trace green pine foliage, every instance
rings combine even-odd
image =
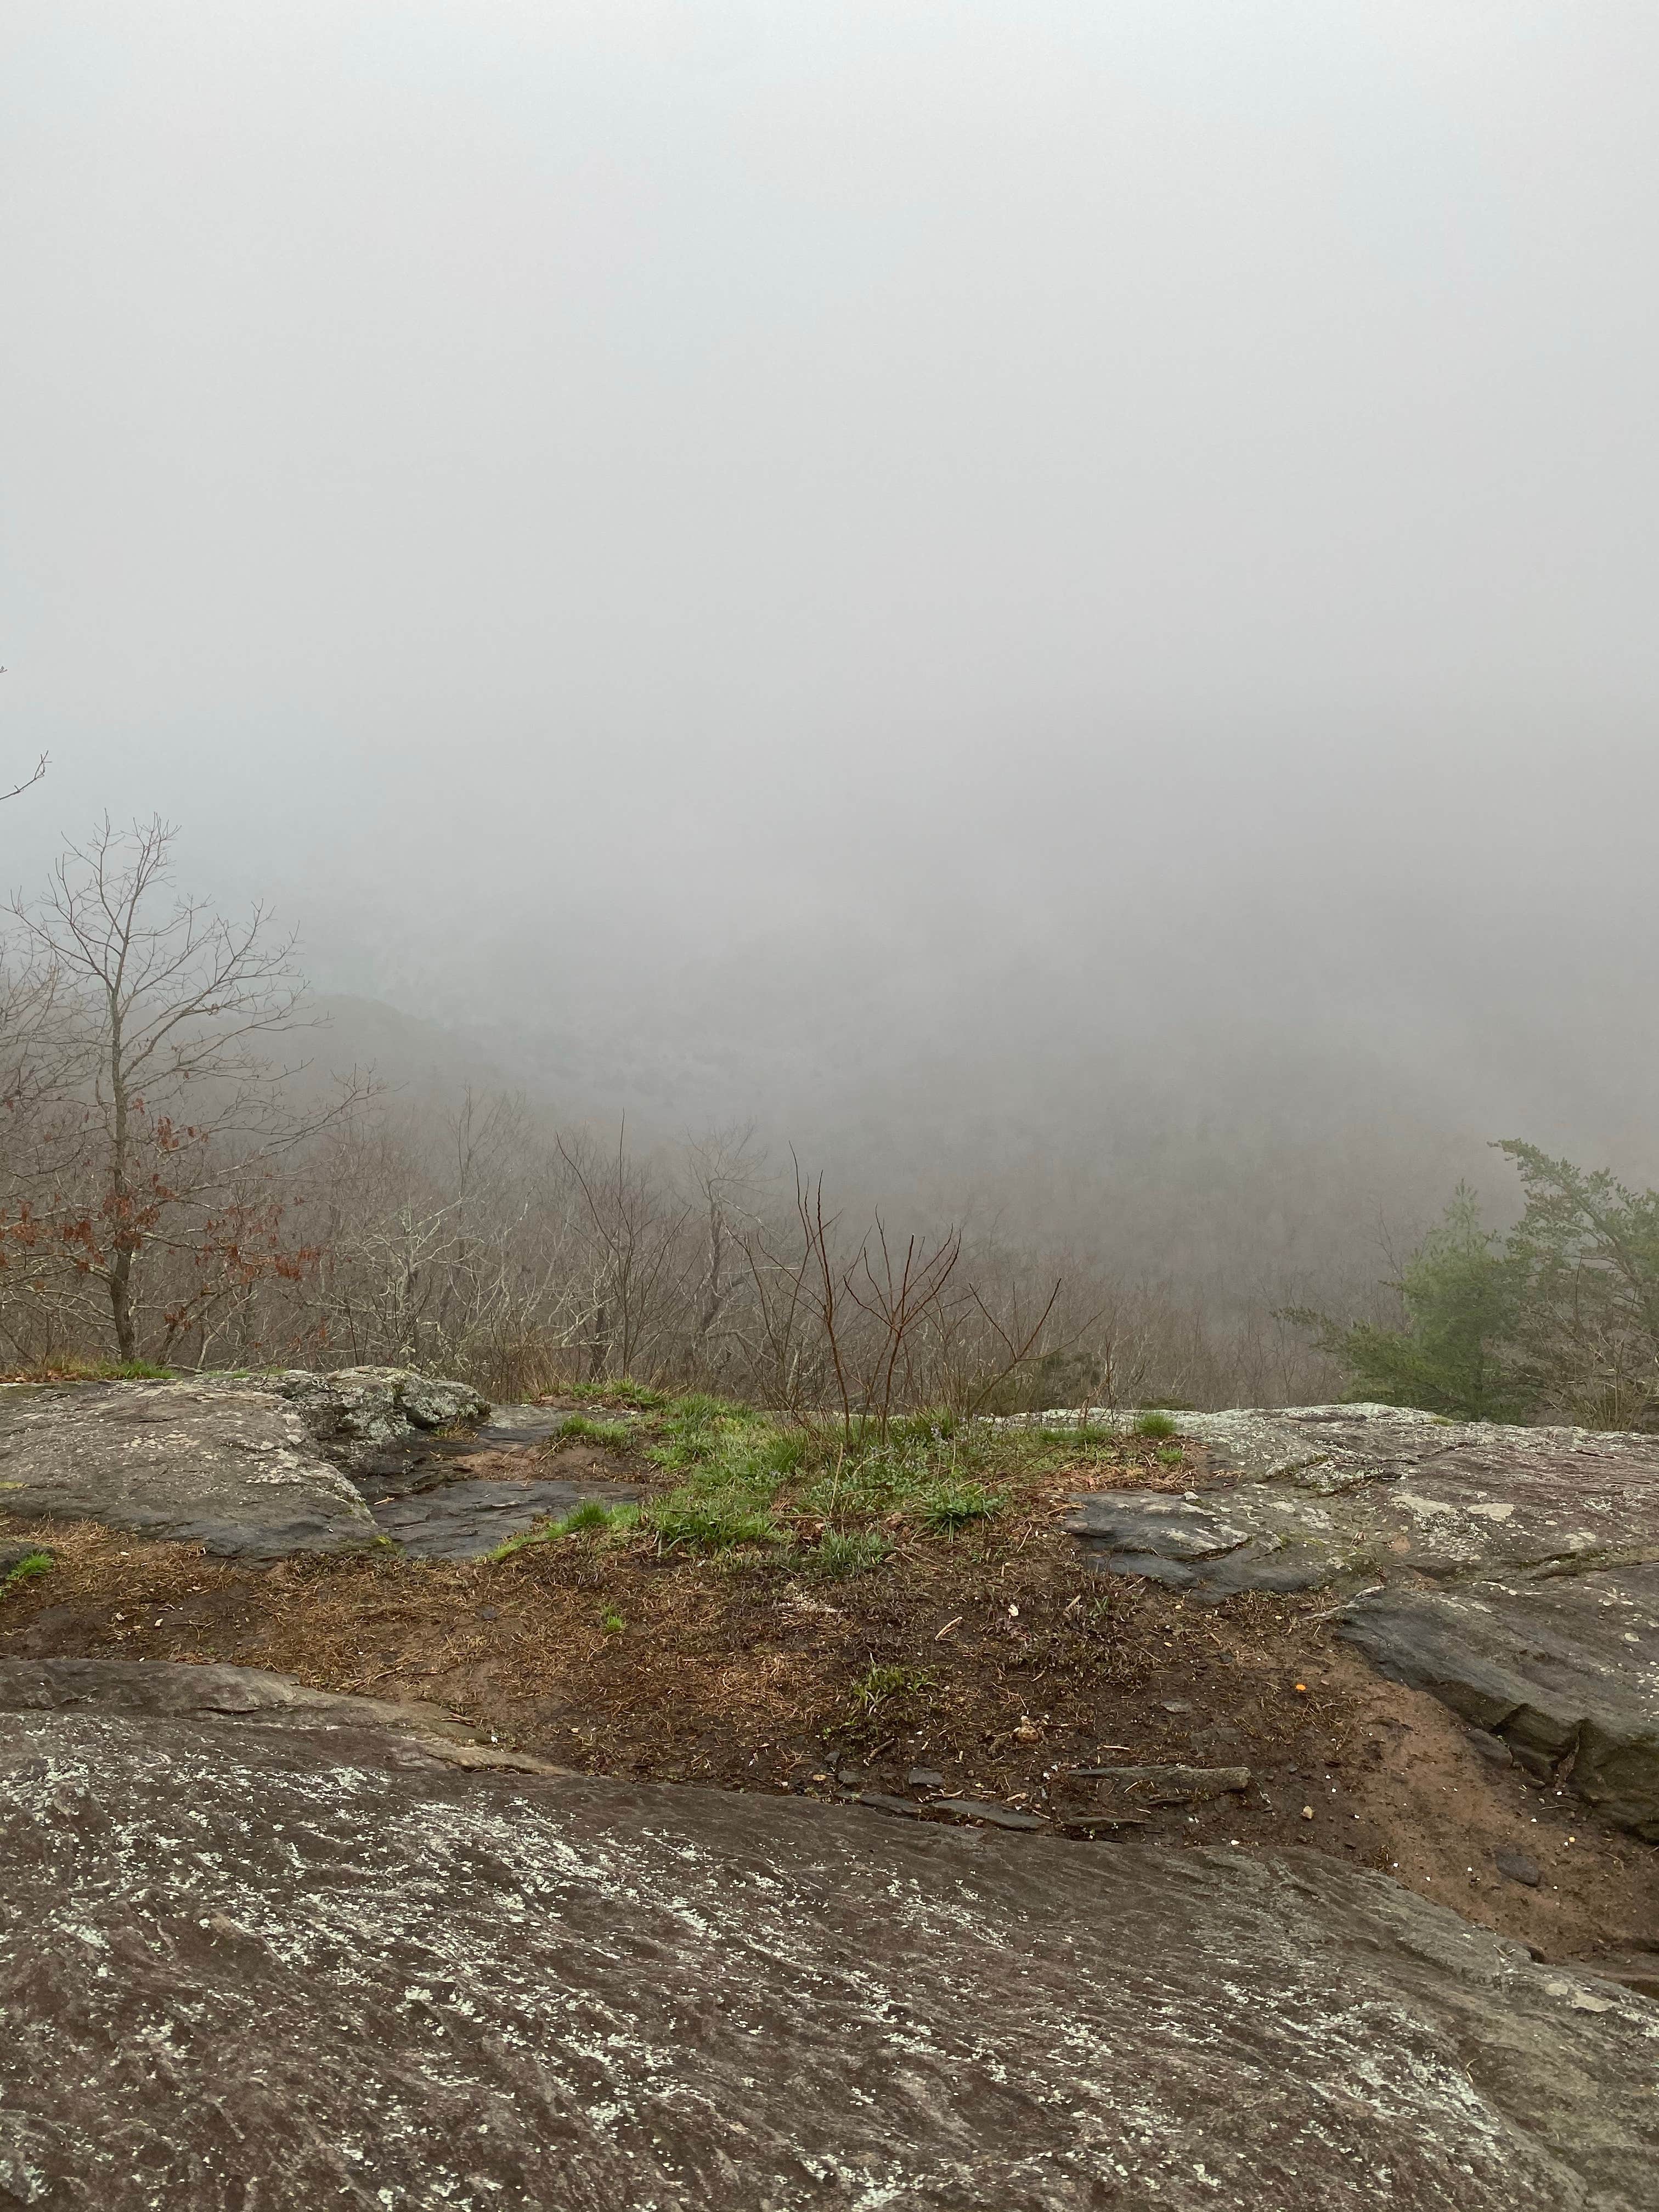
[[[1521,1218],[1506,1235],[1486,1228],[1475,1194],[1461,1184],[1442,1220],[1413,1254],[1397,1285],[1406,1315],[1402,1328],[1338,1321],[1304,1309],[1291,1313],[1347,1370],[1350,1398],[1418,1407],[1458,1419],[1566,1423],[1599,1429],[1659,1428],[1659,1192],[1632,1192],[1605,1170],[1585,1171],[1516,1139],[1496,1146],[1518,1170],[1524,1199]]]

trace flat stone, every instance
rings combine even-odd
[[[1526,1854],[1516,1850],[1500,1850],[1493,1853],[1494,1864],[1505,1877],[1524,1886],[1537,1887],[1542,1881],[1541,1869],[1536,1862]]]
[[[912,1768],[906,1776],[907,1786],[918,1789],[939,1790],[945,1787],[945,1777],[941,1771],[919,1765]]]
[[[180,1720],[234,1718],[240,1722],[289,1724],[298,1719],[312,1729],[339,1725],[465,1733],[465,1726],[442,1708],[424,1703],[398,1703],[315,1690],[281,1674],[224,1664],[61,1659],[0,1661],[0,1715],[94,1710],[105,1716]]]
[[[357,1551],[379,1540],[379,1531],[355,1485],[321,1452],[299,1408],[268,1389],[234,1382],[157,1382],[0,1386],[0,1512],[26,1521],[93,1521],[147,1537],[199,1545],[210,1554],[262,1560],[301,1553]]]
[[[984,1823],[1000,1829],[1036,1832],[1048,1830],[1052,1825],[1045,1819],[996,1802],[963,1798],[939,1798],[929,1801],[927,1810]]]
[[[1501,1739],[1482,1729],[1470,1729],[1467,1741],[1478,1756],[1495,1765],[1509,1766],[1514,1763],[1511,1753]]]
[[[1190,1740],[1194,1748],[1199,1750],[1211,1750],[1242,1743],[1244,1740],[1242,1731],[1226,1723],[1217,1723],[1192,1733]]]
[[[1064,2212],[1153,2203],[1177,2212],[1242,2204],[1371,2212],[1382,2189],[1397,2212],[1636,2212],[1654,2203],[1659,2105],[1650,2092],[1659,2013],[1593,1966],[1554,1970],[1383,1878],[1304,1850],[1291,1859],[1031,1839],[778,1797],[445,1765],[426,1759],[410,1730],[259,1687],[245,1717],[191,1705],[179,1674],[217,1677],[208,1703],[232,1700],[231,1669],[173,1669],[166,1699],[81,1676],[70,1710],[0,1664],[0,2202],[121,2212],[224,2212],[225,2206],[729,2207],[735,2212],[887,2204],[933,2212],[988,2204]]]
[[[485,1556],[511,1537],[568,1515],[578,1504],[592,1501],[611,1507],[636,1501],[641,1494],[636,1486],[613,1484],[547,1481],[519,1482],[458,1479],[443,1485],[410,1493],[373,1499],[369,1507],[378,1528],[410,1558],[461,1562]]]
[[[1575,1571],[1659,1560],[1659,1437],[1443,1422],[1435,1417],[1377,1407],[1178,1415],[1182,1433],[1206,1442],[1210,1460],[1249,1479],[1198,1496],[1136,1492],[1094,1493],[1080,1500],[1066,1525],[1112,1571],[1144,1575],[1220,1595],[1244,1589],[1289,1592],[1413,1572],[1440,1580],[1501,1572]]]

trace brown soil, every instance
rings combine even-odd
[[[441,1702],[492,1740],[595,1772],[831,1797],[866,1791],[922,1801],[910,1769],[937,1770],[949,1795],[987,1799],[1076,1823],[1127,1802],[1139,1817],[1113,1832],[1167,1844],[1317,1850],[1375,1868],[1554,1959],[1587,1959],[1659,1942],[1659,1852],[1603,1826],[1572,1796],[1480,1755],[1469,1734],[1431,1699],[1382,1680],[1334,1640],[1324,1600],[1246,1596],[1202,1606],[1161,1586],[1093,1575],[1056,1519],[1081,1479],[1070,1471],[1027,1488],[1018,1516],[951,1541],[908,1537],[878,1573],[817,1583],[752,1557],[658,1558],[647,1541],[537,1545],[503,1562],[450,1567],[385,1557],[242,1567],[84,1525],[0,1528],[0,1537],[35,1537],[58,1558],[53,1573],[16,1587],[0,1606],[0,1657],[93,1656],[228,1662],[280,1670],[318,1688]],[[1163,1807],[1115,1796],[1071,1770],[1135,1762],[1249,1767],[1245,1794]],[[1523,1852],[1542,1869],[1535,1889],[1498,1872],[1496,1851]],[[583,1449],[583,1474],[637,1476],[642,1469]]]

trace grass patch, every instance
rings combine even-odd
[[[623,1537],[638,1526],[640,1513],[638,1507],[629,1504],[608,1508],[598,1500],[584,1500],[562,1518],[513,1535],[485,1556],[490,1563],[500,1563],[532,1548],[593,1531]]]
[[[1100,1424],[1079,1421],[1077,1425],[1062,1427],[1045,1425],[1035,1433],[1044,1446],[1091,1451],[1111,1445],[1116,1441],[1116,1431]]]
[[[872,1664],[852,1686],[852,1698],[864,1718],[873,1718],[882,1709],[933,1686],[935,1678],[927,1669],[900,1664]]]
[[[739,1545],[787,1541],[789,1522],[798,1516],[830,1524],[817,1543],[796,1555],[797,1571],[830,1577],[868,1571],[879,1565],[892,1547],[891,1526],[902,1521],[928,1534],[946,1538],[993,1518],[1007,1504],[1001,1482],[1126,1457],[1123,1438],[1102,1427],[1042,1430],[968,1420],[943,1409],[924,1409],[892,1420],[884,1432],[876,1423],[781,1419],[730,1401],[697,1393],[674,1400],[649,1426],[648,1457],[674,1484],[645,1511],[663,1550],[729,1550]]]
[[[842,1579],[877,1570],[886,1561],[894,1547],[878,1529],[862,1529],[848,1532],[825,1530],[817,1545],[800,1554],[801,1572],[822,1579]]]
[[[602,1616],[601,1628],[607,1634],[618,1634],[625,1632],[626,1623],[623,1614],[614,1610],[607,1610]]]
[[[592,1403],[625,1407],[642,1412],[658,1411],[670,1403],[668,1394],[627,1377],[572,1383],[556,1394],[574,1399],[580,1403]]]
[[[989,1492],[978,1482],[944,1482],[939,1484],[932,1493],[919,1501],[915,1514],[921,1525],[932,1534],[950,1536],[976,1522],[988,1520],[1001,1510],[1006,1500]]]
[[[575,1441],[585,1441],[611,1450],[624,1450],[629,1449],[638,1437],[637,1424],[626,1420],[598,1420],[577,1413],[566,1418],[554,1439],[556,1444]]]
[[[784,1533],[768,1510],[738,1494],[719,1493],[700,1495],[681,1491],[647,1508],[645,1521],[655,1531],[660,1552],[681,1550],[706,1553],[729,1551],[744,1544],[772,1544],[782,1540]]]
[[[1134,1425],[1134,1434],[1138,1437],[1149,1439],[1169,1439],[1178,1436],[1178,1425],[1168,1412],[1154,1409],[1144,1412],[1139,1415]]]
[[[0,1578],[0,1599],[27,1582],[51,1571],[57,1562],[51,1553],[43,1550],[31,1553],[16,1561]]]
[[[1106,1464],[1136,1465],[1133,1448],[1121,1434],[1097,1425],[1033,1426],[968,1419],[943,1409],[921,1409],[887,1424],[779,1416],[708,1394],[690,1392],[617,1420],[573,1414],[559,1436],[641,1453],[667,1480],[625,1525],[652,1540],[659,1557],[764,1553],[766,1564],[802,1576],[830,1580],[874,1572],[893,1552],[898,1528],[947,1540],[1001,1514],[1019,1486],[1048,1475]],[[595,1506],[500,1547],[497,1559],[573,1534],[605,1509]],[[809,1540],[799,1529],[802,1522],[817,1523]]]

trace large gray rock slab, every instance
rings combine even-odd
[[[322,1452],[299,1409],[269,1390],[236,1382],[161,1382],[0,1386],[0,1511],[26,1520],[92,1520],[151,1538],[199,1544],[210,1554],[256,1559],[356,1550],[379,1540],[379,1531],[356,1486]]]
[[[1607,1490],[1629,1480],[1650,1495],[1659,1465],[1659,1436],[1565,1428],[1521,1428],[1504,1424],[1459,1422],[1415,1409],[1369,1403],[1267,1409],[1240,1409],[1171,1414],[1180,1435],[1204,1445],[1212,1467],[1257,1480],[1291,1481],[1302,1488],[1328,1494],[1396,1477],[1449,1469],[1476,1479],[1491,1473],[1506,1482],[1521,1468],[1534,1468],[1547,1482],[1565,1471],[1593,1489]]]
[[[148,1538],[198,1543],[212,1554],[260,1561],[307,1553],[348,1552],[385,1542],[418,1559],[471,1560],[591,1497],[613,1505],[638,1498],[632,1486],[538,1479],[533,1454],[568,1418],[538,1408],[492,1407],[469,1386],[398,1369],[356,1369],[324,1376],[301,1371],[255,1378],[208,1376],[193,1381],[0,1387],[0,1512],[27,1520],[90,1519]],[[467,1462],[481,1451],[507,1468],[509,1480],[474,1474]]]
[[[1534,1774],[1559,1771],[1616,1821],[1659,1838],[1659,1437],[1449,1423],[1431,1415],[1370,1406],[1176,1415],[1179,1433],[1204,1446],[1212,1478],[1202,1491],[1102,1492],[1079,1500],[1066,1525],[1105,1571],[1156,1578],[1214,1600],[1247,1590],[1285,1595],[1328,1588],[1341,1605],[1341,1632],[1391,1675],[1431,1691],[1466,1717],[1500,1735]]]
[[[0,2203],[125,2212],[299,2207],[589,2208],[591,2212],[1006,2206],[1072,2212],[1121,2204],[1350,2212],[1644,2212],[1659,2203],[1659,2009],[1614,1984],[1554,1969],[1390,1883],[1308,1853],[1290,1863],[913,1826],[853,1808],[593,1780],[459,1774],[404,1733],[264,1702],[252,1717],[120,1709],[43,1707],[37,1669],[20,1698],[0,1665]]]
[[[1484,1572],[1574,1571],[1659,1560],[1659,1437],[1448,1422],[1396,1408],[1346,1407],[1174,1415],[1181,1435],[1203,1445],[1212,1473],[1242,1479],[1182,1497],[1158,1492],[1103,1492],[1080,1501],[1070,1527],[1121,1571],[1152,1573],[1170,1582],[1223,1592],[1337,1586],[1402,1571],[1455,1579]]]

